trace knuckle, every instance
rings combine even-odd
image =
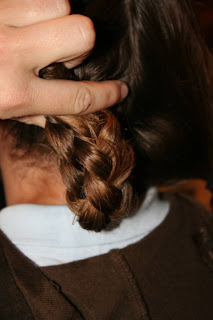
[[[96,34],[94,24],[91,19],[85,16],[81,16],[79,23],[79,27],[80,31],[81,34],[85,44],[87,46],[88,50],[92,50],[95,44],[96,38]]]
[[[74,104],[74,108],[73,113],[76,114],[82,114],[86,113],[92,104],[92,96],[91,91],[87,88],[83,87],[85,88],[80,88],[77,93],[75,99]]]

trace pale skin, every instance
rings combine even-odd
[[[48,80],[38,78],[39,70],[55,62],[63,62],[69,68],[81,64],[91,52],[94,46],[96,37],[93,23],[89,18],[79,15],[70,15],[71,9],[68,0],[0,0],[0,7],[0,119],[17,118],[30,124],[45,125],[45,115],[72,115],[92,112],[109,107],[123,100],[128,94],[128,87],[122,81],[92,82],[85,81],[79,82],[64,80]]]
[[[38,162],[33,161],[36,160],[29,155],[28,159],[23,160],[12,158],[11,155],[12,148],[10,135],[6,137],[1,131],[2,129],[0,126],[0,144],[1,148],[0,157],[0,166],[6,201],[6,205],[8,206],[26,203],[48,205],[59,205],[66,204],[66,190],[55,162],[45,162],[41,155]]]
[[[81,63],[91,52],[95,43],[95,31],[92,21],[86,17],[78,15],[70,15],[71,9],[67,0],[0,0],[0,119],[16,118],[27,123],[45,126],[45,115],[73,115],[96,111],[113,105],[124,99],[128,93],[128,87],[121,81],[110,81],[98,83],[92,82],[77,82],[62,80],[45,80],[38,77],[39,70],[54,62],[63,62],[67,68],[71,68]],[[0,133],[1,152],[0,157],[0,164],[5,191],[7,205],[12,205],[22,203],[51,204],[65,204],[65,188],[55,164],[46,170],[38,166],[29,167],[26,162],[12,160],[10,156],[11,147],[9,139],[2,138]]]

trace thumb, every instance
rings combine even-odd
[[[128,87],[123,81],[114,81],[96,82],[84,81],[78,82],[67,80],[48,80],[35,77],[33,83],[32,89],[33,93],[31,106],[29,106],[29,115],[73,115],[91,113],[109,107],[118,103],[125,99],[128,94]]]

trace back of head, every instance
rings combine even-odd
[[[90,115],[58,117],[47,117],[47,124],[45,130],[48,142],[46,142],[42,129],[34,129],[22,124],[11,125],[13,134],[23,138],[20,148],[29,148],[33,142],[35,147],[39,141],[51,146],[57,156],[59,169],[67,189],[67,201],[70,208],[77,215],[82,228],[98,231],[111,226],[135,208],[149,186],[163,184],[184,179],[198,177],[207,177],[212,168],[212,161],[210,152],[212,145],[212,99],[210,78],[208,72],[208,52],[201,38],[194,14],[189,0],[92,0],[84,12],[95,22],[97,33],[97,42],[94,52],[81,66],[69,71],[61,64],[51,65],[40,72],[40,77],[80,80],[95,80],[122,79],[129,84],[130,94],[126,101],[108,111],[103,111]],[[25,130],[30,130],[31,140],[25,137]]]

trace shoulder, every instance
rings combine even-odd
[[[144,239],[137,243],[122,250],[122,253],[125,257],[136,280],[138,285],[142,290],[144,299],[148,308],[154,319],[212,319],[213,309],[211,301],[213,292],[213,259],[213,231],[213,224],[211,215],[202,206],[186,197],[178,194],[170,197],[171,204],[169,213],[163,223]]]

